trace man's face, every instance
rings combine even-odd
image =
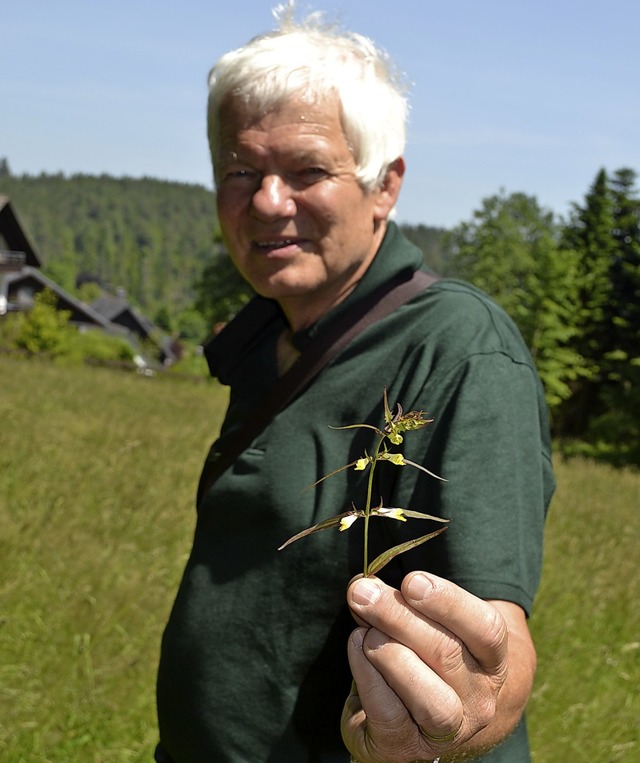
[[[386,217],[393,206],[400,186],[403,165],[401,159],[393,171],[393,179],[374,191],[365,191],[355,178],[356,165],[343,131],[336,101],[311,103],[296,99],[260,116],[249,112],[244,105],[231,99],[223,106],[220,119],[221,129],[214,162],[217,188],[217,209],[225,243],[238,270],[258,293],[279,301],[294,330],[311,324],[347,296],[371,263],[383,237]]]

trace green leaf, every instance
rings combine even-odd
[[[387,550],[381,554],[368,565],[367,572],[367,576],[373,575],[380,571],[386,564],[398,555],[414,548],[429,540],[434,538],[447,530],[445,526],[431,533],[413,540],[408,541],[393,547]]]
[[[433,477],[443,482],[447,482],[448,480],[435,474],[427,469],[421,465],[414,462],[408,459],[404,459],[404,463],[419,469]]]
[[[354,515],[357,517],[362,516],[362,512],[353,511],[349,511],[327,519],[298,533],[290,538],[278,548],[278,551],[282,550],[295,541],[311,534],[340,525],[343,520],[348,517]]]
[[[365,428],[370,429],[374,431],[381,436],[385,434],[379,428],[369,424],[351,424],[353,425],[335,426],[330,426],[329,428],[337,431],[353,429]]]
[[[311,489],[330,477],[335,475],[345,470],[356,466],[361,459],[359,459],[337,469],[325,475],[315,482],[305,488],[303,492]]]

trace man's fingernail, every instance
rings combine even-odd
[[[367,578],[362,578],[355,583],[352,590],[352,598],[355,603],[362,606],[373,604],[379,598],[380,592],[380,588],[377,582]]]
[[[413,599],[418,601],[424,599],[432,592],[434,587],[432,582],[424,573],[418,573],[413,576],[408,583],[407,590],[408,595]]]

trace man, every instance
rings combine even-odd
[[[468,759],[517,762],[529,760],[523,713],[535,672],[535,653],[526,623],[540,575],[543,519],[553,490],[545,406],[533,364],[514,325],[486,296],[466,284],[443,279],[357,334],[322,371],[264,426],[210,485],[206,475],[247,419],[257,416],[266,392],[324,336],[386,284],[409,278],[421,265],[421,255],[389,220],[402,186],[406,101],[385,57],[366,38],[323,28],[316,19],[297,25],[288,12],[278,29],[221,58],[210,76],[209,132],[221,229],[235,265],[260,296],[248,339],[233,321],[212,344],[210,361],[218,378],[232,388],[228,413],[203,475],[193,547],[163,640],[158,680],[159,745],[155,759],[177,763],[345,762],[376,763]],[[435,422],[405,437],[403,454],[448,479],[445,484],[417,470],[381,465],[375,489],[386,505],[424,511],[451,520],[447,533],[397,558],[377,577],[356,577],[363,559],[360,531],[318,533],[277,552],[278,546],[300,530],[363,503],[368,485],[360,472],[345,469],[308,491],[305,487],[372,449],[371,429],[338,430],[353,423],[383,424],[383,390],[406,410],[428,410]],[[419,533],[400,522],[372,521],[372,546],[380,551]]]

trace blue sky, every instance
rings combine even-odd
[[[390,53],[411,84],[412,110],[406,155],[408,170],[398,210],[399,221],[449,227],[471,217],[483,198],[504,190],[535,195],[542,206],[566,215],[571,201],[581,201],[600,167],[612,171],[624,165],[640,171],[640,3],[633,0],[395,0],[316,0],[299,5],[301,10],[323,10],[346,26],[373,38]],[[0,0],[0,157],[7,157],[13,174],[51,172],[146,176],[212,185],[205,135],[206,74],[219,55],[272,26],[273,0],[20,0]]]

